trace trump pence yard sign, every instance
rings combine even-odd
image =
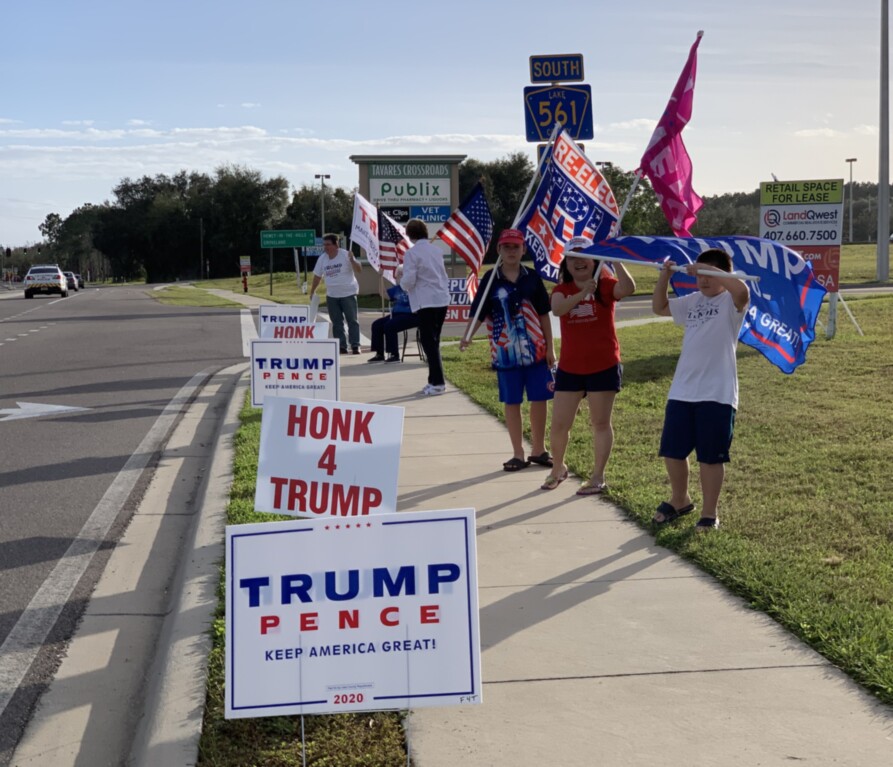
[[[377,515],[357,520],[303,520],[226,527],[226,718],[235,718],[475,704],[481,702],[480,644],[478,618],[474,509]]]
[[[251,341],[251,398],[253,407],[265,407],[265,400],[270,396],[316,398],[336,401],[340,396],[339,377],[339,348],[337,339],[294,340],[282,339],[256,339]]]
[[[404,409],[399,407],[269,396],[264,401],[255,500],[255,510],[311,518],[352,518],[384,513],[395,512]]]

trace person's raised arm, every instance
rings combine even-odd
[[[614,266],[617,282],[614,286],[613,291],[614,298],[618,301],[633,294],[636,288],[634,280],[622,263],[615,263]]]
[[[350,264],[356,276],[360,275],[362,271],[362,265],[359,261],[354,255],[351,251],[347,251]]]
[[[655,314],[662,316],[670,316],[669,299],[668,293],[670,278],[672,274],[672,268],[673,264],[668,260],[663,266],[659,273],[658,279],[655,285],[652,297],[652,309]]]

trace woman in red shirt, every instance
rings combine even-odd
[[[583,397],[587,399],[593,436],[594,465],[590,477],[576,492],[580,495],[595,495],[606,491],[604,472],[613,444],[613,429],[611,419],[614,399],[622,384],[622,368],[614,321],[615,303],[635,292],[635,282],[622,264],[616,264],[616,277],[606,265],[599,271],[598,280],[595,273],[600,262],[588,257],[574,256],[573,252],[589,244],[577,238],[568,243],[559,271],[559,284],[552,290],[551,311],[560,318],[561,334],[561,350],[556,374],[550,437],[550,445],[553,457],[553,470],[541,487],[545,490],[554,490],[569,474],[564,461],[570,430]]]

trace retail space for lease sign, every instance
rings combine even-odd
[[[229,526],[226,531],[226,718],[235,718],[480,704],[481,690],[474,509],[462,509],[377,515],[360,520],[308,520]]]
[[[831,293],[837,293],[839,284],[840,251],[842,236],[844,180],[840,179],[782,181],[762,182],[760,186],[760,237],[776,241],[794,250],[812,264],[817,280]]]

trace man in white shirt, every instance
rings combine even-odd
[[[348,343],[353,354],[360,354],[360,334],[357,297],[359,289],[357,278],[363,267],[347,250],[339,248],[337,235],[327,233],[323,238],[324,255],[319,257],[313,271],[314,276],[310,288],[311,300],[321,280],[325,281],[327,297],[326,303],[335,336],[339,339],[341,354],[348,354]],[[344,328],[345,320],[347,324],[347,337]]]

